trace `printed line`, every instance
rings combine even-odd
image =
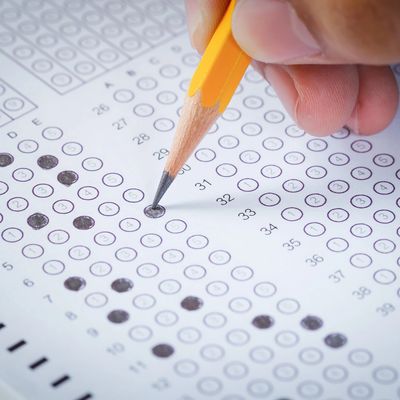
[[[49,360],[45,357],[42,357],[42,358],[36,361],[29,365],[29,367],[32,371],[33,370],[39,367],[43,364],[47,362]]]
[[[65,375],[61,377],[55,381],[51,383],[51,386],[55,388],[59,386],[65,382],[69,380],[70,380],[70,376],[66,375]]]
[[[20,340],[20,341],[14,344],[7,348],[7,349],[9,352],[13,352],[15,351],[26,344],[26,341],[24,340]]]
[[[90,393],[88,393],[76,399],[77,400],[87,400],[93,398],[93,395]]]

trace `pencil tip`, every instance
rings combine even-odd
[[[152,204],[152,208],[156,208],[158,205],[161,199],[175,178],[166,171],[163,171],[163,173],[158,187]]]

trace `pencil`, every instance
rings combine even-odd
[[[164,194],[175,178],[177,174],[212,125],[228,105],[250,62],[250,58],[238,45],[233,37],[231,27],[232,14],[237,0],[232,0],[229,5],[223,18],[218,26],[207,47],[192,78],[184,104],[172,145],[152,206],[156,208]]]

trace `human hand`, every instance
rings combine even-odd
[[[389,65],[400,61],[400,1],[396,0],[237,0],[232,19],[232,32],[239,46],[254,59],[253,66],[270,82],[285,107],[297,124],[308,132],[317,135],[330,134],[345,126],[360,134],[373,134],[385,128],[392,120],[397,110],[399,94],[396,81]],[[229,0],[185,0],[191,41],[193,45],[199,52],[203,52],[227,7]]]

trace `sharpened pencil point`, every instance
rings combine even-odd
[[[163,173],[158,187],[152,204],[152,208],[156,208],[158,205],[161,199],[175,178],[166,171],[163,171]]]

